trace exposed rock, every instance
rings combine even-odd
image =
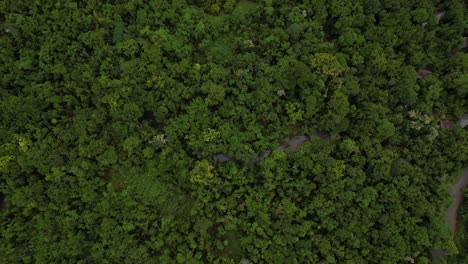
[[[425,77],[431,74],[432,72],[428,70],[426,70],[422,69],[418,71],[417,76],[418,79]]]
[[[452,128],[454,123],[453,121],[448,119],[443,119],[445,120],[441,120],[440,123],[441,128],[448,129],[448,128]]]
[[[446,15],[446,11],[442,11],[435,13],[434,16],[438,17],[439,21],[440,20]]]
[[[221,153],[214,155],[214,158],[221,162],[227,162],[233,160],[233,159],[225,154]]]
[[[461,117],[460,121],[460,125],[462,128],[466,128],[464,127],[468,126],[468,113],[466,114],[465,114]]]

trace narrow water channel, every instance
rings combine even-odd
[[[468,185],[468,168],[463,171],[463,172],[457,179],[452,188],[451,193],[450,193],[453,199],[453,203],[449,209],[448,210],[445,219],[450,229],[454,232],[456,231],[457,223],[457,213],[461,203],[462,203],[464,194],[464,190]]]

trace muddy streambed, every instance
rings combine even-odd
[[[323,139],[330,139],[330,134],[327,132],[313,132],[310,136],[304,135],[292,136],[287,138],[283,140],[282,145],[281,145],[275,149],[279,152],[286,151],[292,151],[296,150],[303,145],[311,140],[312,137],[319,137]],[[272,154],[272,150],[266,150],[263,154],[259,155],[255,155],[250,161],[252,163],[256,163],[265,159]],[[236,158],[231,157],[223,153],[219,153],[212,156],[220,162],[227,162],[232,160],[236,160]]]
[[[464,196],[464,191],[468,186],[468,167],[463,172],[457,179],[453,185],[450,194],[453,198],[453,202],[446,214],[445,219],[449,227],[452,232],[456,232],[458,211]],[[319,138],[330,140],[330,134],[323,132],[316,132],[308,136],[304,135],[294,136],[286,138],[278,148],[276,148],[276,151],[292,151],[296,150],[303,145],[311,140],[312,137],[321,137]],[[263,154],[257,155],[250,160],[251,163],[256,163],[265,159],[271,156],[272,150],[266,150]],[[219,153],[212,156],[220,162],[228,162],[235,159],[223,153]],[[432,252],[433,258],[442,257],[446,255],[442,249],[434,249]],[[460,121],[460,126],[464,127],[468,125],[468,114],[465,114]]]
[[[468,187],[468,168],[466,168],[463,172],[457,179],[452,188],[451,193],[450,193],[454,201],[450,208],[448,210],[445,219],[448,224],[450,229],[454,232],[456,231],[457,219],[457,213],[460,206],[463,200],[464,193],[464,189]]]
[[[453,203],[449,208],[446,214],[445,219],[451,231],[455,233],[457,226],[457,216],[458,210],[463,200],[464,195],[464,191],[468,186],[468,168],[465,169],[461,174],[456,180],[453,185],[450,194],[453,199]],[[463,128],[468,126],[468,112],[460,118],[459,125]]]
[[[462,173],[456,180],[452,187],[450,194],[453,199],[452,205],[449,207],[445,216],[445,220],[450,230],[455,233],[457,229],[457,222],[458,212],[459,208],[462,203],[464,196],[464,189],[468,187],[468,167]],[[447,255],[443,249],[438,248],[432,251],[432,255],[434,259],[440,258],[444,259]]]
[[[445,219],[450,229],[454,232],[456,231],[457,216],[458,210],[463,200],[464,193],[464,189],[468,187],[468,167],[463,172],[457,179],[453,185],[450,194],[453,199],[453,203],[450,208],[448,208]],[[283,140],[282,144],[275,150],[280,152],[283,151],[292,151],[296,150],[303,145],[308,142],[309,142],[312,137],[318,137],[329,140],[330,138],[330,134],[325,132],[315,132],[309,136],[305,135],[301,135],[289,137]],[[272,154],[272,150],[266,150],[263,154],[254,156],[250,161],[252,163],[256,163],[261,161],[267,158]],[[220,153],[213,156],[216,159],[221,162],[228,162],[236,159],[227,155],[223,153]],[[463,126],[463,122],[468,118],[468,113],[460,121],[460,125]]]

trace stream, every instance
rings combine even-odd
[[[466,168],[453,184],[450,194],[453,199],[453,204],[449,207],[445,216],[445,221],[452,232],[456,232],[458,211],[464,196],[464,189],[468,187],[468,168]],[[319,137],[328,140],[330,139],[330,133],[324,132],[314,132],[309,136],[305,135],[301,135],[289,137],[283,140],[282,144],[275,151],[292,151],[296,150],[303,145],[311,140],[312,137]],[[265,159],[271,156],[272,150],[267,150],[261,155],[258,154],[251,159],[250,163],[256,163]],[[228,162],[235,159],[223,153],[219,153],[212,156],[220,162]],[[443,249],[435,249],[431,251],[434,258],[447,256],[446,255]],[[463,128],[468,125],[468,114],[465,114],[460,118],[459,125]]]
[[[461,203],[462,203],[464,194],[464,189],[468,187],[468,168],[463,171],[463,172],[457,179],[452,188],[451,193],[450,193],[454,201],[450,208],[449,208],[445,217],[445,219],[450,229],[454,232],[456,231],[457,219],[457,213]]]
[[[313,132],[310,136],[304,135],[292,136],[287,138],[283,140],[282,145],[281,145],[275,149],[279,152],[286,151],[292,151],[296,150],[303,145],[311,140],[312,137],[319,137],[323,139],[330,139],[330,134],[327,132]],[[259,155],[255,155],[250,161],[252,163],[256,163],[261,161],[267,158],[272,154],[272,150],[266,150],[263,154]],[[235,158],[231,157],[223,153],[219,153],[212,156],[220,162],[224,163],[233,160],[238,160]]]
[[[446,214],[445,219],[449,227],[452,232],[456,232],[457,224],[457,216],[458,210],[463,200],[464,194],[464,189],[468,187],[468,167],[462,173],[456,180],[452,187],[450,194],[453,199],[453,203],[448,209]],[[468,113],[463,115],[460,119],[459,124],[464,129],[468,124]]]

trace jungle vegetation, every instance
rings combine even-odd
[[[443,218],[451,203],[450,188],[461,168],[468,167],[468,131],[456,125],[444,129],[439,122],[457,119],[468,111],[468,57],[462,38],[468,34],[466,4],[461,0],[297,0],[202,0],[29,1],[5,0],[0,2],[0,260],[4,263],[392,263],[468,263],[468,206],[460,208],[458,233],[451,232]],[[327,137],[311,137],[298,148],[278,152],[286,138],[322,132]],[[442,249],[446,257],[433,257],[433,249]],[[257,158],[272,149],[264,159]]]

